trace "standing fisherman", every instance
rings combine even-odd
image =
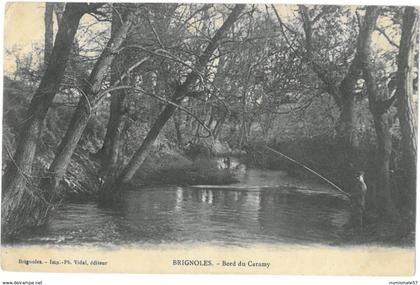
[[[356,226],[361,230],[363,229],[363,218],[365,210],[365,200],[367,189],[367,187],[364,181],[364,171],[357,171],[355,177],[352,182],[351,200],[353,219]]]

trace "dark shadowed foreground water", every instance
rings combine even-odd
[[[264,243],[275,244],[287,243],[298,244],[318,243],[325,244],[344,244],[349,242],[347,225],[350,215],[349,203],[338,193],[321,184],[302,182],[288,177],[282,172],[251,170],[240,175],[241,183],[227,186],[167,187],[145,188],[129,191],[124,196],[123,203],[112,209],[99,207],[96,203],[68,203],[54,211],[48,226],[21,239],[24,243],[39,244],[47,243],[60,244],[130,245],[143,244],[185,244],[236,245],[245,246]]]

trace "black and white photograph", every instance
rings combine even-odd
[[[419,8],[410,6],[251,3],[55,2],[10,2],[5,4],[4,18],[1,235],[3,270],[68,272],[67,266],[78,272],[105,272],[202,273],[313,274],[328,275],[411,275],[415,274],[417,125],[419,38]],[[117,253],[121,250],[186,250],[195,254],[163,259],[162,263],[171,269],[123,268],[111,259],[60,257],[35,256],[29,249],[75,252],[86,249]],[[307,270],[296,265],[289,270],[272,259],[288,248],[304,252],[289,262],[306,264],[313,250],[343,251],[343,267]],[[231,258],[236,250],[252,253],[252,258]],[[272,255],[256,259],[258,248],[266,248]],[[383,268],[381,258],[368,257],[380,252],[388,265]],[[200,256],[199,249],[214,253],[213,257]]]

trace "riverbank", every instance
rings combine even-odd
[[[191,157],[175,148],[164,144],[160,146],[160,151],[151,153],[130,183],[121,187],[128,189],[157,186],[185,186],[201,184],[218,185],[227,185],[235,183],[239,181],[235,176],[235,172],[231,170],[221,168],[217,157],[213,156],[196,155]],[[100,192],[100,183],[97,176],[87,174],[98,173],[99,164],[80,157],[74,157],[71,166],[62,185],[61,193],[66,201],[77,201],[88,200],[97,198]]]
[[[162,185],[172,185],[181,186],[199,184],[231,184],[237,182],[233,173],[219,168],[215,158],[218,154],[231,151],[226,143],[222,143],[217,140],[209,140],[207,144],[191,144],[184,150],[163,135],[155,141],[154,148],[130,184],[139,187]],[[100,193],[103,180],[99,175],[102,161],[100,154],[105,134],[105,126],[99,122],[107,118],[100,115],[92,118],[79,144],[72,157],[60,186],[57,190],[59,196],[65,200],[87,200],[95,199]],[[29,96],[34,90],[18,81],[4,77],[4,102],[7,107],[3,120],[3,174],[6,165],[10,163],[11,154],[15,152],[15,143],[20,130],[20,125],[15,123],[25,120],[24,114],[29,105]],[[64,128],[71,117],[71,112],[62,105],[57,103],[50,111],[45,123],[45,129],[42,134],[35,159],[33,177],[30,181],[31,186],[40,185],[39,177],[43,177],[55,156],[55,152],[65,132]],[[122,155],[120,167],[126,165],[131,157],[133,149],[129,149]],[[139,126],[138,139],[143,139],[143,130]],[[138,143],[137,138],[133,138],[131,144]],[[109,108],[102,105],[98,108]]]
[[[165,140],[161,140],[156,147],[159,151],[151,153],[133,179],[130,185],[137,187],[162,186],[184,186],[201,184],[220,185],[227,185],[239,182],[235,175],[233,162],[231,168],[227,168],[223,162],[223,158],[226,153],[230,153],[231,151],[228,145],[217,140],[210,143],[190,144],[182,150]]]
[[[221,185],[226,185],[238,182],[233,172],[229,170],[218,168],[217,161],[214,159],[199,158],[194,160],[189,160],[185,163],[181,164],[176,162],[171,162],[155,167],[145,167],[141,169],[133,180],[131,184],[142,187],[147,186],[174,185],[172,186],[184,186],[200,184]]]

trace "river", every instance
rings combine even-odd
[[[98,245],[127,245],[190,244],[232,246],[250,246],[256,244],[318,244],[339,245],[349,243],[349,230],[347,226],[350,216],[349,202],[340,194],[321,183],[295,179],[280,171],[249,170],[238,173],[239,183],[225,186],[209,186],[203,185],[186,187],[166,186],[134,189],[125,193],[121,204],[113,208],[101,208],[95,202],[79,203],[66,203],[53,211],[49,222],[45,227],[22,236],[18,243],[33,244]]]

